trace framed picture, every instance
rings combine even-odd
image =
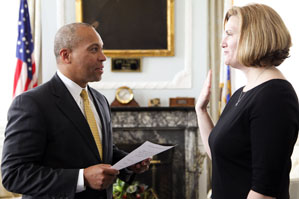
[[[104,42],[104,52],[107,56],[114,57],[128,57],[151,56],[174,56],[174,0],[76,0],[76,20],[79,22],[85,22],[94,26],[101,36]]]

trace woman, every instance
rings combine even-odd
[[[225,30],[225,35],[221,44],[225,55],[225,64],[242,71],[247,79],[246,85],[235,92],[226,106],[217,124],[214,126],[207,111],[207,106],[209,102],[211,82],[211,70],[196,104],[196,110],[201,136],[206,150],[212,161],[212,199],[241,199],[245,198],[254,199],[263,199],[270,198],[289,199],[289,174],[291,167],[291,155],[298,135],[299,121],[299,114],[298,99],[292,86],[277,68],[289,55],[289,49],[291,45],[291,37],[284,23],[278,14],[270,7],[260,4],[252,4],[242,7],[232,7],[226,14],[224,22]]]

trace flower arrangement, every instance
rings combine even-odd
[[[156,194],[153,189],[144,184],[140,184],[139,182],[135,181],[130,185],[119,179],[117,179],[115,183],[113,185],[113,199],[158,199],[157,195]]]

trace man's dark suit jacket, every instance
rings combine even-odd
[[[82,192],[75,194],[76,191],[79,169],[102,163],[107,164],[113,164],[126,155],[126,153],[117,149],[113,144],[110,110],[108,102],[104,96],[92,88],[88,87],[101,120],[102,125],[103,161],[101,160],[89,126],[85,118],[77,104],[57,74],[50,81],[18,96],[14,100],[8,112],[8,123],[6,128],[2,162],[2,177],[4,187],[10,191],[23,194],[23,198],[29,199],[52,198],[66,198],[91,199],[112,198],[112,186],[106,190],[102,191],[96,191],[89,188]],[[121,171],[120,178],[127,181],[130,177],[129,172]]]

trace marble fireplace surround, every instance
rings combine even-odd
[[[155,143],[169,145],[176,145],[173,154],[172,163],[170,167],[172,178],[172,183],[167,184],[167,188],[170,189],[171,196],[167,198],[179,199],[186,198],[190,199],[199,198],[199,178],[203,168],[202,167],[205,156],[200,153],[199,147],[198,128],[196,116],[194,108],[186,107],[111,107],[114,143],[117,145],[140,144],[147,140]]]

